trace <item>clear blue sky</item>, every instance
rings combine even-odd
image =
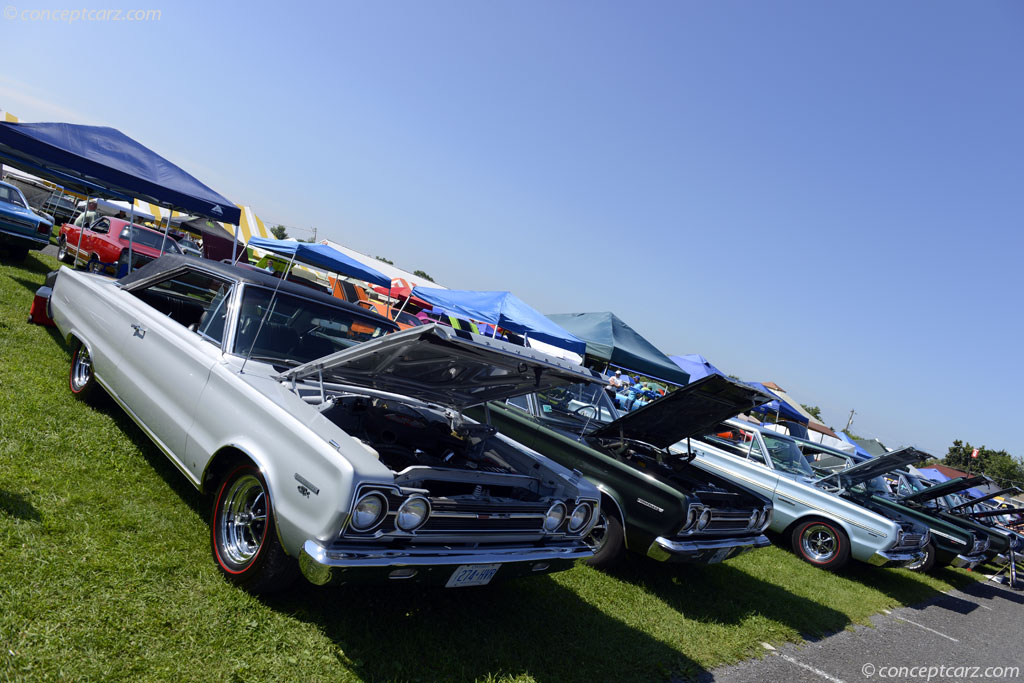
[[[893,445],[910,442],[941,456],[955,437],[1024,455],[1019,423],[1024,282],[1021,222],[1024,184],[1024,4],[1017,0],[865,2],[439,2],[249,3],[235,10],[212,3],[154,2],[160,21],[62,23],[0,18],[0,106],[30,121],[61,120],[118,127],[272,222],[319,229],[320,235],[430,274],[451,288],[511,290],[544,312],[613,310],[668,354],[698,352],[743,379],[775,381],[803,402],[820,405],[827,422],[842,428],[851,408],[858,410],[853,430]],[[9,0],[18,13],[35,5]]]

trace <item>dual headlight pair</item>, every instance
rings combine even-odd
[[[690,505],[687,514],[685,521],[680,532],[687,533],[694,531],[703,531],[710,523],[712,516],[711,510],[701,505]]]
[[[579,532],[589,524],[593,517],[594,511],[593,505],[588,502],[579,503],[569,515],[567,504],[561,501],[555,501],[548,510],[545,516],[543,527],[545,532],[550,533],[556,532],[562,525],[568,515],[567,530],[571,533]]]
[[[756,508],[751,515],[749,524],[751,529],[761,530],[769,524],[771,517],[772,511],[771,507],[758,510]]]
[[[361,496],[357,501],[354,508],[350,524],[353,529],[361,532],[370,531],[381,523],[387,515],[389,511],[388,501],[382,493],[375,491],[371,491]],[[420,495],[412,495],[404,500],[400,505],[395,515],[395,526],[402,531],[411,532],[421,527],[428,520],[430,513],[430,503],[426,498]]]

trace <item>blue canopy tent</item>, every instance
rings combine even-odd
[[[778,420],[784,419],[791,420],[806,425],[809,419],[785,401],[780,398],[761,383],[757,382],[745,382],[750,386],[757,388],[771,396],[775,396],[775,400],[755,408],[753,410],[760,413],[767,414],[776,414]]]
[[[857,456],[867,459],[874,457],[873,455],[864,449],[844,432],[842,431],[837,431],[836,433],[839,438],[849,444],[853,445]]]
[[[101,196],[130,200],[139,199],[180,211],[237,225],[240,220],[240,208],[177,166],[114,128],[63,123],[28,123],[0,122],[0,161],[23,169],[90,196],[97,193]],[[127,269],[132,270],[134,230],[130,230]],[[134,215],[130,215],[130,222],[134,223]],[[80,251],[82,230],[79,239]]]
[[[63,123],[26,123],[0,122],[0,161],[16,166],[25,166],[28,171],[78,189],[123,199],[136,198],[173,209],[237,225],[240,220],[240,208],[171,162],[114,128]]]
[[[391,279],[383,274],[353,259],[328,245],[253,237],[248,241],[248,246],[290,257],[296,261],[332,272],[354,277],[367,282],[389,288],[391,287]]]
[[[586,344],[508,291],[477,291],[414,287],[411,294],[450,315],[482,322],[514,332],[581,355],[585,352]]]
[[[658,349],[612,312],[586,313],[553,314],[546,316],[586,343],[586,356],[595,361],[677,386],[686,386],[690,377]]]
[[[682,356],[670,355],[669,358],[683,370],[689,374],[689,379],[690,383],[709,375],[714,374],[726,376],[723,372],[713,365],[705,358],[699,354],[687,354]]]

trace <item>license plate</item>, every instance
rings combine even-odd
[[[720,562],[724,560],[730,553],[734,549],[730,548],[723,548],[716,551],[711,557],[708,563],[711,564]]]
[[[446,587],[460,587],[484,585],[488,584],[500,567],[500,564],[481,564],[477,565],[460,565],[453,573],[446,584]]]

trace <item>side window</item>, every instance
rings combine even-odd
[[[224,283],[218,291],[211,302],[206,312],[201,319],[197,331],[201,335],[219,344],[222,342],[227,319],[228,303],[231,287]]]
[[[763,461],[753,430],[747,430],[725,423],[721,423],[704,434],[704,440],[738,457],[748,457],[752,448],[756,448],[757,456],[755,460]]]
[[[109,219],[103,218],[94,222],[91,228],[94,232],[103,233],[105,234],[109,232],[110,226]]]
[[[205,337],[219,344],[222,340],[227,316],[227,304],[232,287],[230,282],[209,275],[200,271],[186,270],[131,293],[171,319],[190,329],[197,331]]]
[[[528,395],[521,395],[506,400],[507,404],[520,409],[526,412],[529,412]]]

